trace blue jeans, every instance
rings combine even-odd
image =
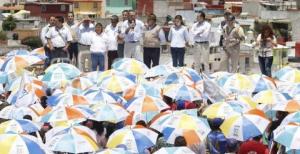
[[[104,53],[91,53],[92,69],[92,71],[97,71],[97,66],[99,66],[99,71],[104,71],[104,66],[105,60]]]
[[[272,77],[271,70],[272,72],[272,69],[273,57],[259,57],[261,56],[258,57],[260,69],[262,74],[266,75],[267,76]]]
[[[184,62],[185,48],[175,48],[171,47],[171,53],[173,64],[174,67],[178,67],[176,66],[182,67],[184,66]]]

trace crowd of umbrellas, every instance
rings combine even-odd
[[[163,134],[167,143],[173,144],[176,136],[183,136],[188,145],[197,144],[205,140],[211,130],[207,119],[220,118],[225,119],[220,128],[226,137],[235,139],[239,141],[245,141],[253,137],[263,134],[274,117],[275,111],[285,111],[290,113],[274,132],[274,140],[285,147],[287,151],[292,150],[300,150],[300,73],[298,69],[287,66],[276,72],[273,79],[259,74],[246,75],[237,73],[217,72],[207,76],[187,67],[175,68],[168,65],[160,65],[150,69],[143,63],[133,59],[125,58],[118,60],[112,65],[113,69],[102,72],[93,72],[83,73],[71,64],[61,63],[53,64],[45,70],[43,75],[38,76],[32,71],[25,70],[32,65],[40,62],[45,59],[44,55],[37,50],[31,52],[20,50],[10,52],[0,63],[0,72],[1,92],[8,95],[5,101],[10,104],[0,111],[0,118],[8,120],[0,124],[0,148],[2,154],[32,154],[58,152],[81,153],[140,153],[156,144],[158,135],[153,129]],[[126,126],[113,132],[107,142],[106,149],[101,149],[97,146],[95,133],[87,127],[79,124],[87,119],[102,122],[118,123],[123,121]],[[164,95],[176,101],[202,102],[210,98],[212,104],[208,106],[199,114],[197,109],[182,110],[168,110],[169,106],[163,99]],[[53,128],[45,134],[45,143],[39,138],[28,134],[39,131],[44,123],[50,123]],[[172,147],[168,148],[162,148],[155,153],[187,153],[192,152],[186,147]],[[47,107],[44,109],[39,102],[42,96],[46,96],[47,89],[52,89],[53,93],[47,100]],[[141,120],[148,122],[151,129],[135,127],[136,122]],[[22,118],[26,115],[30,115],[33,121]]]

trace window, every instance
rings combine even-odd
[[[78,2],[74,2],[74,8],[79,8],[79,3]]]
[[[98,3],[96,2],[93,3],[93,8],[96,9],[98,8]]]
[[[106,0],[106,5],[109,6],[111,5],[110,0]]]
[[[47,9],[46,5],[41,5],[41,10],[42,12],[46,12],[47,10]]]
[[[124,5],[128,5],[128,0],[124,0]]]
[[[66,10],[66,5],[61,5],[60,10],[61,12],[65,12]]]

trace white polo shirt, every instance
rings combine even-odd
[[[45,46],[47,43],[46,35],[48,31],[49,31],[51,27],[50,28],[50,24],[46,25],[46,26],[42,28],[40,35],[40,39],[41,39],[43,45]]]
[[[51,39],[51,40],[53,47],[58,47],[56,48],[65,47],[67,43],[67,42],[71,42],[72,40],[72,36],[70,30],[64,26],[63,27],[59,29],[56,27],[51,27],[47,33],[46,32],[46,37],[47,39]]]
[[[178,28],[177,28],[174,26],[172,26],[170,30],[168,38],[171,42],[170,46],[176,48],[184,48],[186,43],[189,42],[189,34],[187,28],[185,26],[181,26]]]
[[[115,51],[118,49],[118,45],[117,38],[119,29],[117,24],[116,28],[115,26],[114,28],[110,23],[109,25],[107,25],[104,31],[107,37],[108,41],[108,50],[111,51]]]
[[[123,29],[122,33],[124,33],[125,37],[125,42],[137,42],[141,40],[139,39],[141,39],[144,27],[144,23],[141,21],[137,19],[136,19],[135,23],[136,25],[134,29],[133,30],[131,29],[126,35],[125,32],[126,30],[129,26],[128,20],[124,21],[123,24]]]
[[[100,35],[95,32],[94,32],[92,33],[91,34],[91,38],[90,36],[91,43],[90,41],[91,46],[90,47],[90,51],[93,53],[105,53],[108,49],[108,41],[107,37],[103,31]]]
[[[192,44],[196,42],[209,42],[210,33],[211,29],[211,24],[206,21],[201,22],[203,23],[196,22],[198,23],[193,24],[192,28],[190,29],[191,39],[190,37],[191,41]]]
[[[91,42],[90,39],[92,33],[94,32],[95,28],[94,24],[90,23],[89,26],[90,27],[84,27],[83,24],[80,24],[78,28],[78,35],[79,41],[78,39],[79,44],[86,45],[91,45],[90,42]]]

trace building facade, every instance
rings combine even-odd
[[[67,2],[72,4],[71,10],[74,12],[75,17],[80,18],[84,17],[82,16],[87,16],[87,15],[91,17],[91,18],[95,18],[104,17],[104,0],[61,0],[59,1]]]
[[[105,12],[106,16],[109,16],[114,14],[119,15],[121,14],[123,10],[130,10],[134,9],[134,10],[136,9],[136,5],[137,1],[141,1],[139,0],[105,0]]]

